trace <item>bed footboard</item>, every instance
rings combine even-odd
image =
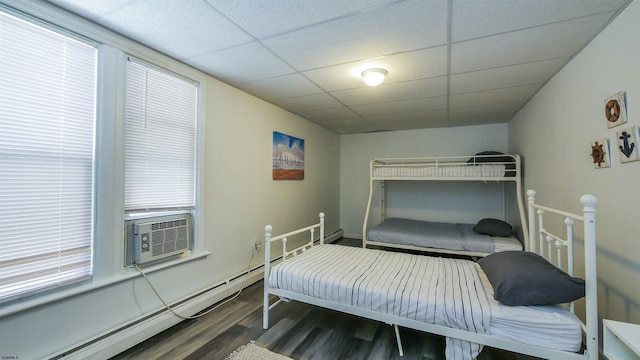
[[[269,310],[279,304],[282,299],[271,305],[269,303],[269,296],[270,292],[268,280],[269,278],[271,262],[280,259],[283,263],[288,258],[302,253],[313,247],[315,239],[314,235],[317,228],[319,231],[319,241],[321,245],[324,244],[324,233],[325,215],[322,211],[319,215],[319,223],[314,224],[303,228],[286,233],[278,236],[272,237],[272,233],[273,229],[271,225],[265,226],[265,233],[264,246],[265,250],[264,267],[264,279],[263,320],[263,328],[268,330],[269,321],[268,314]],[[288,238],[305,232],[309,232],[310,236],[309,242],[293,249],[287,249]],[[271,259],[271,242],[282,241],[282,255],[274,259]]]
[[[585,358],[589,360],[598,360],[598,330],[597,289],[595,205],[597,201],[596,197],[588,194],[581,197],[579,201],[583,204],[582,215],[572,213],[540,205],[535,203],[536,191],[531,189],[527,191],[528,200],[529,232],[530,246],[528,250],[544,257],[559,268],[563,268],[562,258],[566,258],[567,274],[574,276],[574,254],[574,236],[574,224],[578,222],[583,224],[584,248],[585,305],[585,320],[582,324],[586,345]],[[558,217],[563,220],[565,227],[565,234],[555,233],[545,228],[545,220],[553,217]],[[570,303],[570,310],[573,311],[573,303]],[[567,254],[562,254],[565,249]]]

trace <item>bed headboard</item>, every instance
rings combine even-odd
[[[561,268],[565,265],[562,261],[563,257],[567,259],[566,267],[569,274],[573,276],[574,268],[574,250],[574,226],[576,222],[582,223],[584,240],[584,257],[586,317],[582,330],[587,334],[586,343],[588,351],[596,351],[596,357],[589,356],[589,358],[597,358],[598,340],[597,284],[596,249],[596,232],[595,211],[596,197],[588,194],[580,197],[580,201],[583,206],[582,215],[567,212],[536,204],[535,200],[536,190],[527,190],[530,246],[528,250],[544,257],[550,262]],[[561,217],[566,227],[566,234],[553,233],[545,228],[545,221],[552,217]],[[573,311],[573,302],[570,307]],[[566,248],[566,254],[562,253]]]

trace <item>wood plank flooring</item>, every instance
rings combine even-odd
[[[444,338],[404,328],[399,328],[405,354],[400,358],[393,329],[390,325],[297,302],[283,303],[270,310],[270,329],[262,330],[262,282],[258,282],[245,289],[238,298],[222,306],[217,310],[198,319],[186,320],[163,332],[112,358],[115,359],[195,359],[223,360],[237,348],[251,341],[274,352],[299,360],[369,359],[392,360],[427,360],[444,359]],[[531,360],[536,358],[486,347],[477,359],[482,360]],[[359,240],[340,239],[341,244],[358,246]]]

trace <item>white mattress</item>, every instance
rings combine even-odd
[[[497,164],[465,165],[452,165],[440,164],[438,165],[408,166],[384,165],[377,165],[373,170],[373,177],[382,177],[405,178],[422,177],[426,178],[441,177],[505,177],[505,165]]]
[[[491,314],[489,304],[474,262],[464,260],[422,256],[402,253],[327,244],[316,247],[273,267],[269,277],[269,286],[327,301],[327,306],[338,304],[350,306],[376,313],[385,314],[477,333],[487,334]],[[447,337],[445,352],[447,359],[474,360],[482,349],[482,345]]]
[[[431,300],[425,301],[424,289],[436,287],[430,279],[434,272],[430,270],[432,259],[436,259],[445,267],[458,267],[467,263],[476,275],[464,273],[465,283],[472,277],[477,277],[481,288],[475,299],[460,294],[454,295],[454,299],[462,298],[484,307],[488,302],[490,309],[489,334],[532,345],[567,351],[577,351],[581,343],[580,321],[570,312],[560,306],[505,306],[493,299],[493,290],[480,267],[472,261],[440,258],[328,244],[316,247],[305,253],[273,267],[269,279],[270,286],[323,299],[414,319],[423,318],[428,322],[435,322],[427,319],[442,319],[430,310]],[[397,291],[397,277],[401,268],[408,273],[415,270],[417,275],[402,274],[403,281],[410,281],[415,289],[410,291],[404,287]],[[458,278],[447,278],[447,289],[460,289],[461,284]],[[450,307],[452,299],[447,299],[446,307]],[[462,326],[478,326],[476,322]],[[362,282],[366,277],[366,287]],[[388,294],[392,288],[394,294]],[[377,291],[378,295],[371,294]]]
[[[495,248],[495,252],[510,251],[519,251],[523,250],[522,244],[517,238],[513,237],[490,237],[494,243]]]

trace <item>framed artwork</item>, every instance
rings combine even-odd
[[[616,133],[619,153],[621,163],[625,163],[640,160],[638,153],[638,128],[634,126],[627,129],[620,131]]]
[[[274,131],[273,136],[272,175],[274,180],[292,179],[296,180],[300,180],[304,179],[304,140],[300,138],[295,137]]]
[[[608,129],[622,124],[627,123],[626,96],[626,92],[621,91],[604,100],[605,114],[605,118],[607,119]]]
[[[603,168],[607,168],[611,167],[610,156],[609,143],[609,139],[603,138],[591,142],[591,154],[593,161],[594,168],[598,169]]]

